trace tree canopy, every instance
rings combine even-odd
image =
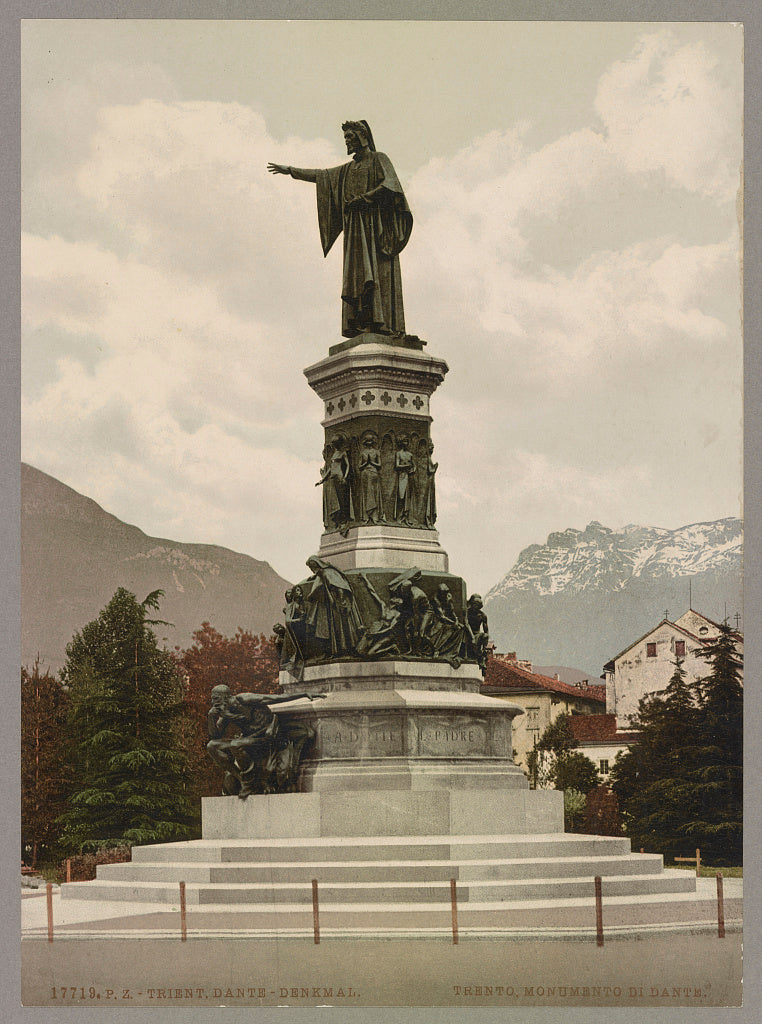
[[[120,587],[98,617],[75,634],[67,649],[62,678],[70,693],[68,724],[70,755],[74,776],[67,810],[61,817],[63,847],[72,854],[120,843],[148,843],[186,839],[194,834],[194,815],[187,791],[187,764],[183,744],[183,710],[181,681],[172,655],[158,646],[148,611],[158,610],[161,591],[152,593],[142,602]]]
[[[36,862],[41,847],[48,848],[54,846],[58,836],[57,818],[65,809],[67,792],[71,782],[71,774],[66,754],[65,733],[69,702],[69,694],[60,681],[48,672],[42,673],[36,662],[31,672],[23,667],[21,671],[21,834],[23,847],[30,847],[29,853]]]
[[[682,659],[676,658],[674,671],[665,691],[640,700],[637,723],[639,741],[617,758],[612,771],[612,785],[618,797],[625,824],[634,845],[671,857],[690,855],[695,848],[701,848],[703,860],[714,865],[739,864],[742,860],[742,764],[743,694],[741,680],[742,661],[736,649],[736,634],[724,623],[716,639],[706,643],[698,655],[706,660],[710,672],[692,685],[687,684]]]
[[[548,725],[527,758],[530,775],[536,787],[576,791],[585,794],[601,783],[596,767],[590,759],[575,749],[578,745],[578,741],[572,733],[570,724],[571,716],[564,712]]]
[[[176,652],[176,659],[184,684],[184,698],[186,706],[186,747],[192,791],[195,798],[221,794],[221,771],[209,758],[206,751],[208,739],[207,717],[210,706],[210,692],[215,685],[225,684],[234,692],[279,693],[278,679],[279,661],[277,649],[264,635],[256,635],[239,627],[233,637],[226,637],[206,621],[193,635],[193,643],[188,649]]]

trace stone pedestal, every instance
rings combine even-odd
[[[445,361],[424,353],[420,348],[397,347],[381,336],[367,334],[362,343],[331,355],[304,370],[309,384],[325,402],[325,417],[322,424],[327,430],[359,420],[366,421],[379,417],[392,421],[403,419],[420,425],[431,423],[429,407],[430,396],[443,380],[449,369]]]
[[[261,796],[242,801],[229,797],[204,798],[202,802],[202,825],[204,840],[294,840],[327,837],[420,837],[534,835],[550,836],[563,834],[563,794],[557,791],[539,791],[468,788],[458,790],[340,791]],[[401,849],[395,856],[406,860],[412,854]],[[369,848],[366,856],[370,858],[375,852]]]
[[[527,789],[524,773],[512,762],[511,725],[514,716],[523,713],[519,706],[465,690],[477,682],[475,666],[466,665],[456,670],[444,665],[419,663],[424,672],[416,671],[418,663],[380,663],[386,671],[373,674],[367,664],[344,663],[331,666],[328,680],[314,666],[307,670],[310,676],[302,681],[302,692],[328,692],[325,699],[310,701],[304,699],[286,706],[280,713],[312,728],[316,737],[302,764],[300,788],[304,791],[506,789]],[[286,682],[283,689],[296,691],[296,684]],[[434,689],[440,681],[450,688]],[[413,683],[413,688],[403,688],[407,680]]]
[[[447,555],[440,547],[436,530],[435,483],[431,467],[430,398],[448,371],[446,362],[423,352],[423,342],[416,338],[392,339],[369,333],[359,341],[332,347],[330,356],[304,370],[310,386],[324,402],[325,457],[342,449],[351,468],[346,487],[334,496],[332,512],[324,511],[325,530],[319,554],[338,568],[419,566],[424,569],[447,571]],[[364,508],[363,473],[360,464],[365,438],[370,434],[379,456],[378,474],[381,496],[371,514]],[[409,498],[401,514],[396,492],[399,476],[396,458],[404,443],[410,458]]]
[[[304,370],[309,384],[324,401],[325,459],[338,452],[348,480],[325,496],[326,525],[318,556],[340,571],[352,592],[351,599],[368,629],[381,612],[370,596],[373,591],[390,608],[395,577],[417,568],[416,593],[434,609],[440,589],[446,588],[457,621],[466,622],[466,582],[449,573],[448,557],[438,540],[434,491],[435,465],[432,453],[430,399],[449,369],[443,360],[427,354],[419,338],[393,339],[372,335],[331,347],[329,356]],[[283,671],[280,681],[285,693],[326,694],[326,699],[283,705],[275,713],[312,730],[315,741],[304,750],[298,785],[302,793],[384,793],[382,804],[396,794],[452,794],[456,792],[517,792],[529,789],[524,775],[512,760],[511,724],[521,707],[480,695],[481,672],[475,662],[462,661],[451,649],[448,657],[422,656],[423,641],[416,657],[374,658],[330,658],[300,666],[298,679]],[[378,478],[382,499],[374,521],[368,521],[361,454],[369,436],[379,458]],[[404,473],[409,492],[404,516],[400,514],[400,473]],[[337,508],[346,510],[346,520],[331,527]],[[489,813],[484,809],[478,828],[489,828]],[[307,579],[300,586],[307,600],[312,584]]]
[[[434,530],[410,529],[379,524],[352,528],[345,537],[336,531],[323,534],[320,544],[319,555],[343,571],[361,568],[385,568],[404,569],[413,564],[422,569],[447,573],[449,568],[448,555],[440,545],[438,532]]]

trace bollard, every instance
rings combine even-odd
[[[184,942],[187,940],[187,921],[186,898],[186,885],[185,881],[179,881],[180,893],[181,930],[181,941]]]
[[[320,941],[319,916],[318,883],[316,879],[312,879],[312,888],[313,918],[314,943],[319,945]]]
[[[66,862],[66,882],[69,883],[71,882],[71,859],[67,857]]]
[[[724,904],[723,885],[723,875],[719,871],[716,875],[717,895],[718,930],[718,938],[725,938]]]
[[[48,942],[53,942],[53,916],[52,893],[52,885],[49,881],[46,886],[47,908],[48,940]]]
[[[700,852],[700,848],[696,848],[696,877],[700,877],[701,857]]]
[[[450,882],[451,906],[452,916],[452,938],[453,944],[458,944],[458,931],[457,908],[456,879],[451,879]]]
[[[604,945],[602,904],[602,881],[601,876],[595,876],[596,923],[596,930],[597,944],[600,948]]]

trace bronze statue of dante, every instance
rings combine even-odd
[[[344,233],[342,295],[342,336],[352,338],[366,332],[404,336],[405,330],[399,255],[410,237],[413,219],[401,186],[390,160],[385,154],[376,151],[371,131],[366,121],[349,121],[342,125],[347,151],[353,158],[348,163],[330,169],[303,169],[270,163],[267,169],[276,174],[288,174],[294,179],[316,182],[319,228],[324,254],[328,253],[339,234]]]

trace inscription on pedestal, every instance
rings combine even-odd
[[[399,720],[377,721],[370,720],[368,724],[368,752],[372,755],[378,755],[401,756],[404,752],[404,737],[402,725]]]
[[[401,722],[392,720],[382,721],[356,717],[338,717],[332,720],[324,720],[318,725],[320,756],[327,757],[400,756],[404,754],[404,736]]]
[[[486,723],[462,716],[455,719],[445,718],[431,719],[423,723],[420,730],[420,754],[430,756],[489,756]]]

